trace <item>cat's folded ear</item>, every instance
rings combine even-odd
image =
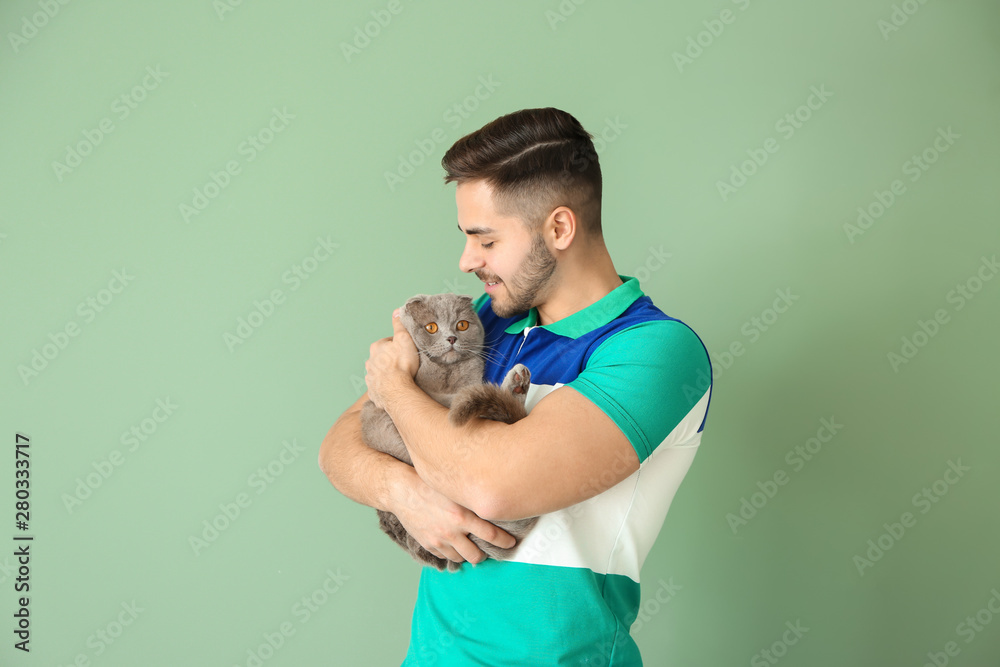
[[[474,300],[472,296],[463,294],[461,295],[455,295],[459,300],[464,301],[468,301],[470,305]]]
[[[429,295],[423,294],[418,294],[408,299],[403,306],[404,309],[409,306],[419,303],[421,303],[427,299]]]

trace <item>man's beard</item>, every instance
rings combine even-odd
[[[529,310],[538,295],[545,286],[556,268],[556,259],[549,251],[541,235],[536,233],[533,237],[531,249],[511,279],[503,283],[503,288],[506,292],[506,299],[500,302],[491,297],[492,308],[497,317],[506,318]],[[482,280],[489,280],[478,272],[477,276]]]

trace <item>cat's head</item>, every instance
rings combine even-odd
[[[472,306],[472,297],[465,295],[444,293],[432,295],[419,294],[408,299],[401,310],[400,319],[423,357],[440,364],[450,364],[480,355],[483,347],[484,333],[482,324]]]

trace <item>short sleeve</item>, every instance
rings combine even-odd
[[[677,320],[653,320],[627,328],[605,339],[590,356],[583,371],[569,385],[593,402],[615,422],[632,443],[641,463],[685,419],[698,419],[694,431],[700,430],[704,415],[689,415],[692,409],[711,388],[711,370],[709,356],[701,340],[689,326]]]

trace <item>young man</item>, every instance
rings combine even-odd
[[[629,629],[639,612],[639,572],[700,443],[710,399],[712,374],[708,352],[692,328],[657,309],[632,277],[617,274],[602,237],[600,213],[602,174],[589,133],[570,114],[548,107],[506,114],[457,142],[444,156],[445,182],[456,182],[458,225],[466,240],[458,266],[485,282],[485,293],[474,302],[490,347],[484,380],[499,383],[508,369],[520,362],[531,371],[527,417],[512,425],[477,418],[462,428],[450,425],[446,410],[412,381],[420,361],[412,341],[394,312],[392,337],[373,342],[366,366],[368,391],[338,419],[321,446],[320,465],[337,489],[358,502],[395,513],[410,533],[434,555],[465,564],[455,573],[423,567],[412,623],[410,647],[404,665],[642,665]],[[388,411],[408,448],[414,468],[365,446],[360,437],[359,411],[368,398]],[[541,516],[510,560],[487,560],[468,534],[507,548],[514,539],[489,522]]]

